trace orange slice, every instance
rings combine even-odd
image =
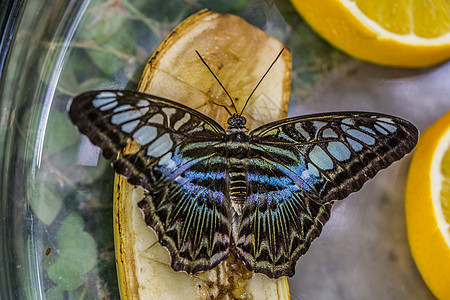
[[[450,176],[450,113],[447,113],[423,133],[416,148],[409,171],[405,199],[405,203],[408,237],[412,253],[417,266],[423,278],[433,293],[440,299],[450,299]]]
[[[450,58],[450,2],[443,0],[325,0],[318,1],[311,0],[290,0],[298,11],[314,30],[336,47],[357,58],[382,65],[410,67],[421,67],[436,64]]]

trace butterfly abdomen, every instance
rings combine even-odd
[[[230,157],[229,160],[229,177],[230,199],[233,207],[236,212],[240,215],[244,206],[245,206],[247,197],[247,179],[246,174],[247,170],[246,165],[244,160],[238,158]]]
[[[245,126],[245,118],[239,115],[235,115],[228,120],[229,126],[226,133],[226,145],[225,156],[228,162],[229,192],[231,202],[234,209],[240,216],[242,210],[246,203],[248,191],[247,175],[247,162],[250,157],[250,138],[248,130]]]

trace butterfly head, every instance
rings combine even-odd
[[[228,128],[244,128],[246,123],[246,118],[236,113],[229,118],[227,122],[228,124]]]

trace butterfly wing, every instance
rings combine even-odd
[[[328,219],[333,201],[342,199],[361,188],[363,184],[378,172],[411,151],[417,142],[418,131],[412,124],[402,119],[382,114],[354,112],[332,114],[321,114],[291,118],[267,124],[251,132],[252,138],[251,149],[253,158],[248,162],[248,200],[234,235],[238,255],[250,269],[266,274],[270,277],[293,276],[296,261],[309,247],[312,241],[320,234],[322,226]]]
[[[217,155],[214,146],[223,141],[224,131],[216,122],[204,115],[178,103],[157,97],[132,91],[109,91],[88,92],[75,97],[71,105],[69,114],[74,124],[95,144],[100,147],[107,158],[115,158],[124,147],[132,140],[139,142],[139,149],[134,153],[124,155],[116,159],[113,164],[116,172],[127,178],[130,183],[143,187],[146,191],[146,197],[138,203],[144,214],[146,223],[155,230],[161,244],[169,250],[172,261],[172,268],[190,273],[210,269],[226,258],[229,253],[229,243],[231,228],[229,221],[229,200],[224,194],[226,187],[226,163],[223,158]]]

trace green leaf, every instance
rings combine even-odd
[[[48,155],[53,153],[58,152],[78,142],[80,134],[78,132],[75,127],[70,121],[67,115],[60,112],[56,110],[51,110],[49,118],[47,123],[45,136],[44,143],[44,147],[43,154]]]
[[[123,23],[128,19],[121,7],[117,5],[108,5],[105,1],[97,0],[92,0],[90,4],[90,8],[84,17],[80,26],[80,33],[79,40],[87,40],[96,42],[100,44],[104,43],[113,38],[119,30],[123,29]]]
[[[128,20],[128,16],[124,9],[118,5],[108,5],[99,1],[95,0],[91,3],[92,9],[89,10],[80,28],[81,35],[77,38],[85,47],[85,51],[95,65],[106,75],[112,75],[125,65],[128,60],[133,57],[133,53],[136,43],[136,30],[125,24]]]
[[[97,255],[96,245],[94,240],[91,235],[83,231],[84,226],[84,222],[79,214],[75,212],[67,217],[60,228],[57,234],[57,249],[59,254],[54,263],[48,266],[47,272],[50,279],[62,289],[69,291],[73,291],[84,283],[86,277],[86,273],[90,272],[96,265]]]
[[[133,5],[141,11],[142,11],[144,15],[155,20],[156,21],[170,23],[176,21],[180,22],[187,12],[188,8],[188,2],[184,0],[173,0],[169,1],[151,0],[137,0],[133,1]],[[207,7],[214,3],[210,1],[208,5],[202,7]],[[203,6],[198,3],[199,7]]]
[[[37,138],[41,138],[38,131],[40,123],[41,122],[47,121],[42,155],[47,156],[59,151],[78,142],[79,133],[66,115],[59,111],[55,110],[51,110],[48,119],[42,118],[42,105],[38,104],[30,108],[24,113],[21,124],[21,133],[19,143],[19,155],[25,160],[30,160],[36,150],[36,142]]]
[[[46,291],[45,296],[46,296],[46,300],[59,300],[64,299],[64,290],[62,290],[60,286],[54,286]]]
[[[88,55],[96,66],[104,73],[108,75],[112,75],[125,65],[128,60],[133,57],[133,53],[136,42],[135,32],[120,30],[115,35],[101,43],[97,41],[98,47],[86,50]]]
[[[86,52],[79,49],[76,50],[77,54],[71,54],[75,58],[66,63],[59,79],[58,90],[61,94],[67,95],[72,97],[87,90],[106,88],[110,87],[114,84],[110,77],[105,75],[92,63],[86,63],[90,59],[86,59]],[[85,64],[80,64],[80,61],[84,61]],[[80,51],[84,57],[80,57]]]
[[[60,211],[62,207],[62,197],[54,193],[48,185],[44,185],[44,183],[40,182],[36,184],[29,184],[27,192],[28,201],[34,213],[41,221],[47,225],[50,225],[54,220]]]
[[[200,0],[199,2],[199,6],[203,7],[207,7],[212,10],[224,13],[226,12],[228,13],[233,11],[237,11],[245,7],[251,1],[247,0],[217,0],[213,2],[212,2],[208,0]]]
[[[103,44],[102,47],[104,50],[91,49],[87,51],[88,56],[90,57],[92,61],[101,71],[107,75],[111,75],[118,71],[119,69],[123,67],[125,62],[122,60],[118,59],[117,55],[106,52],[108,48],[112,51],[113,49],[111,45]]]

